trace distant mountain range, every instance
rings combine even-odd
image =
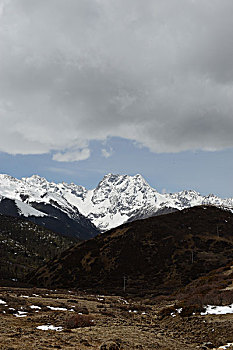
[[[25,217],[56,232],[60,232],[69,236],[74,236],[81,239],[87,239],[93,237],[101,231],[105,231],[118,226],[126,222],[157,215],[168,213],[175,210],[180,210],[198,205],[212,205],[232,210],[233,206],[233,198],[222,199],[214,195],[203,196],[198,192],[191,190],[185,190],[177,193],[167,194],[162,194],[154,189],[145,181],[141,175],[130,176],[109,174],[104,177],[95,189],[89,190],[82,186],[74,184],[48,182],[45,178],[35,175],[20,180],[7,175],[2,174],[0,177],[0,213],[17,216]]]

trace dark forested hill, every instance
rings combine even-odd
[[[104,233],[88,241],[83,242],[63,252],[60,258],[56,258],[51,262],[39,269],[31,279],[31,283],[36,283],[41,286],[48,286],[64,287],[71,286],[80,288],[93,289],[101,291],[116,292],[122,291],[124,276],[126,280],[126,291],[133,293],[141,293],[150,292],[155,294],[164,293],[169,293],[216,268],[223,266],[233,259],[233,216],[231,212],[208,206],[200,206],[168,214],[128,223]]]

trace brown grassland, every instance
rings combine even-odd
[[[135,298],[129,297],[92,295],[72,290],[52,290],[31,288],[27,289],[0,287],[0,298],[7,304],[0,304],[1,321],[0,326],[0,350],[24,349],[28,350],[37,349],[61,349],[68,350],[75,349],[79,350],[96,349],[106,350],[123,349],[127,350],[132,349],[186,350],[215,348],[233,341],[233,315],[212,315],[203,316],[198,312],[194,314],[180,313],[176,311],[179,301],[163,298]],[[56,327],[62,327],[60,331],[52,330],[41,330],[36,328],[43,325],[48,325]],[[174,313],[175,317],[170,314]],[[19,315],[24,317],[15,316]]]

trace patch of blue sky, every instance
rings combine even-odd
[[[158,154],[150,152],[147,148],[138,145],[131,141],[119,138],[110,138],[105,143],[98,141],[92,141],[90,144],[91,155],[88,159],[76,162],[57,162],[52,159],[53,153],[38,155],[11,155],[4,153],[0,153],[0,173],[5,173],[18,178],[35,174],[45,177],[47,180],[57,182],[73,182],[77,184],[82,185],[89,189],[95,187],[105,174],[109,173],[134,175],[139,173],[146,179],[149,184],[160,192],[173,192],[180,191],[184,189],[193,189],[204,195],[212,193],[222,197],[229,197],[233,196],[232,176],[233,174],[233,149],[215,152],[195,151],[190,151],[175,153],[166,153]]]

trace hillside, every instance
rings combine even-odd
[[[0,269],[0,284],[7,280],[21,280],[26,274],[42,265],[47,261],[74,244],[78,240],[74,238],[69,238],[46,229],[43,227],[19,218],[2,215],[0,215],[0,262],[1,260]]]
[[[69,287],[74,287],[107,292],[121,293],[123,289],[123,279],[126,278],[126,292],[140,294],[151,293],[155,295],[163,293],[169,294],[199,277],[215,269],[225,265],[233,259],[233,213],[214,207],[208,206],[204,207],[195,207],[168,214],[128,223],[104,233],[88,241],[80,243],[63,252],[60,258],[56,258],[38,270],[30,279],[30,283],[36,284],[40,286]]]

